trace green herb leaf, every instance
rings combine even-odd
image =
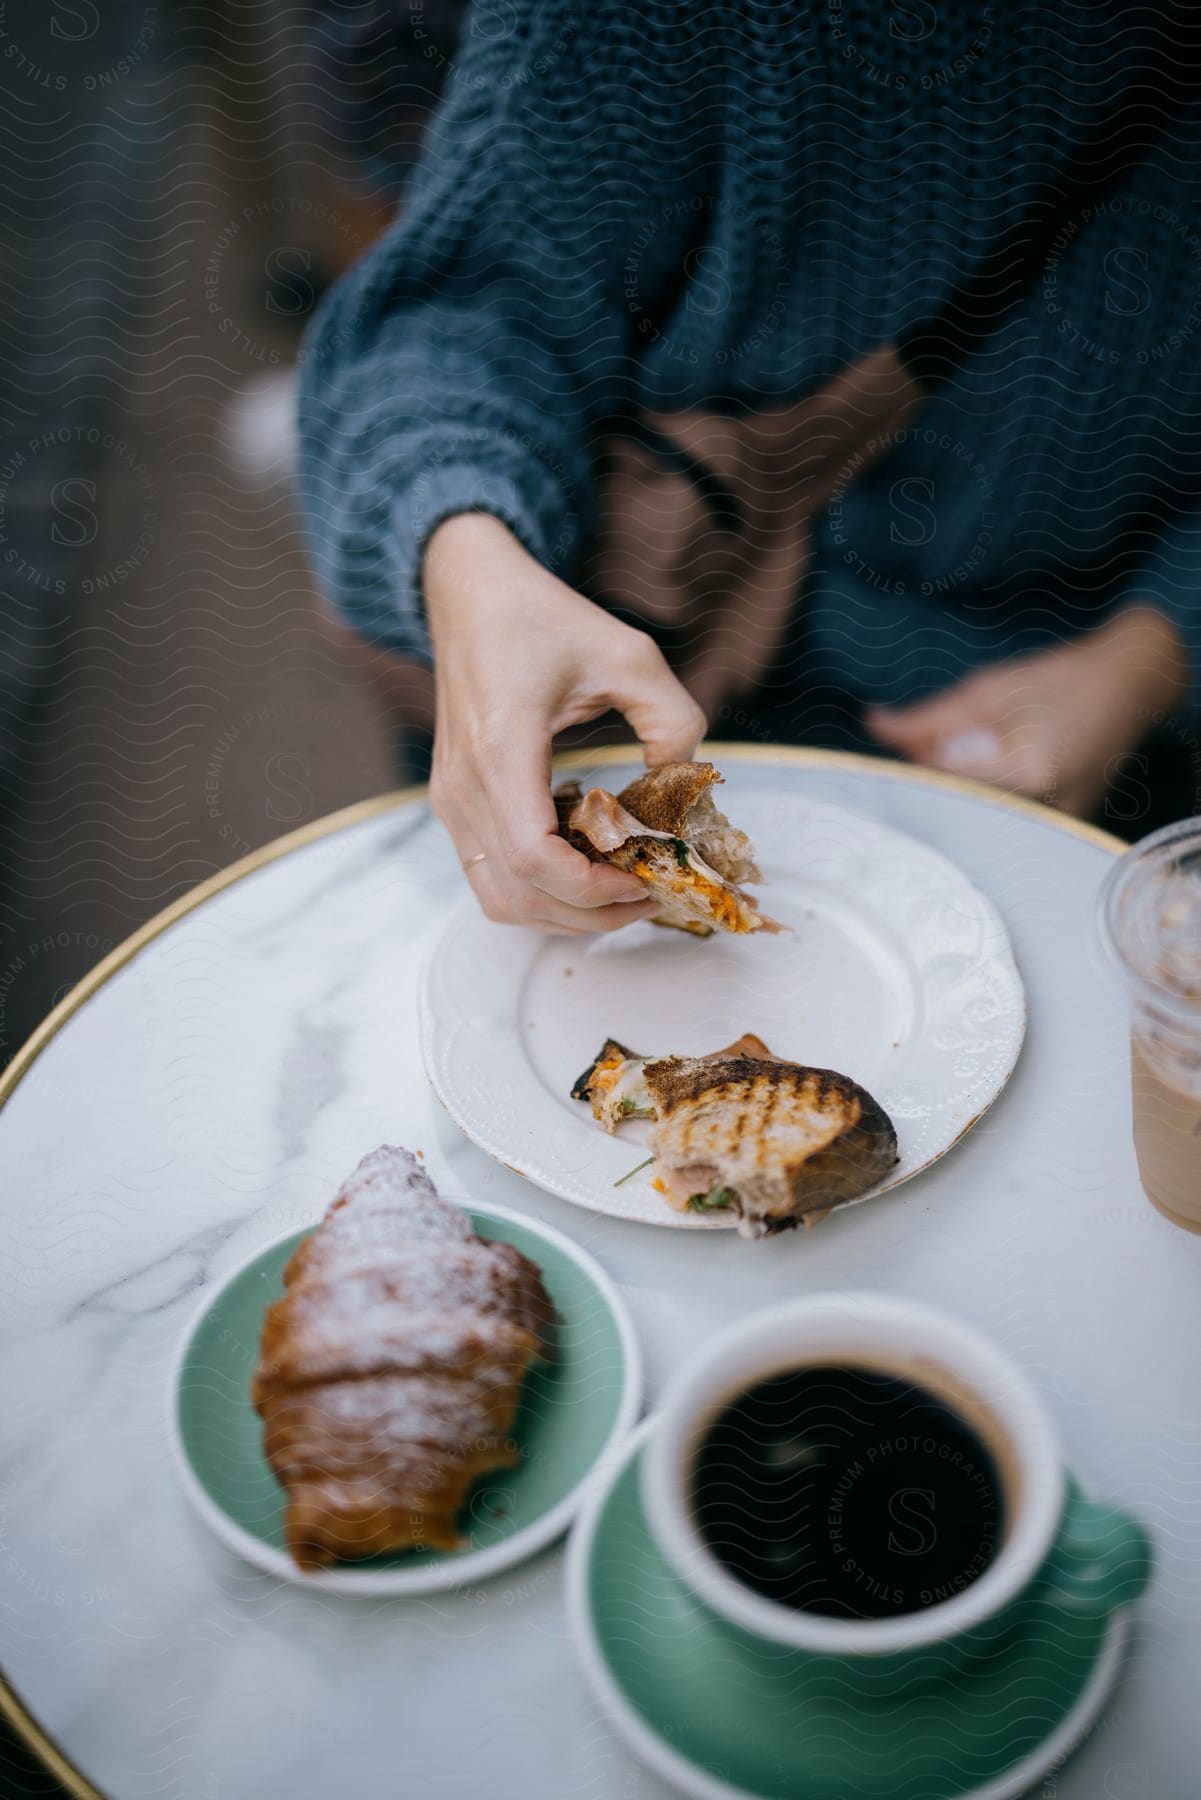
[[[732,1190],[720,1184],[715,1186],[704,1195],[699,1194],[691,1196],[688,1203],[689,1209],[698,1212],[725,1209],[734,1204],[735,1196]]]
[[[689,846],[685,841],[677,838],[672,841],[678,863],[681,869],[686,869],[689,864]]]

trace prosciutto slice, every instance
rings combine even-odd
[[[586,792],[573,808],[568,819],[569,828],[582,834],[600,854],[608,854],[619,848],[632,837],[645,837],[673,842],[673,834],[648,828],[623,806],[616,796],[602,788],[594,787]]]

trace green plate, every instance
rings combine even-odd
[[[413,1551],[346,1564],[312,1575],[299,1570],[283,1548],[283,1493],[261,1451],[261,1422],[248,1392],[265,1308],[284,1293],[282,1271],[295,1249],[315,1228],[290,1234],[262,1250],[224,1281],[186,1336],[171,1377],[170,1408],[177,1459],[186,1491],[203,1518],[228,1546],[268,1572],[316,1589],[374,1596],[425,1593],[480,1579],[535,1553],[564,1531],[581,1502],[593,1469],[630,1431],[639,1409],[641,1382],[639,1350],[623,1301],[596,1262],[561,1233],[505,1210],[491,1207],[468,1211],[479,1236],[512,1243],[538,1264],[561,1321],[558,1359],[553,1367],[530,1372],[513,1432],[524,1453],[519,1467],[485,1476],[472,1490],[461,1518],[470,1545],[459,1552]]]
[[[667,1781],[696,1800],[1015,1800],[1059,1762],[1092,1723],[1117,1672],[1127,1621],[1121,1612],[1066,1650],[1062,1636],[1036,1625],[956,1679],[873,1698],[777,1644],[738,1638],[681,1583],[649,1534],[640,1497],[640,1453],[653,1419],[640,1429],[597,1487],[572,1536],[567,1569],[569,1616],[586,1673],[606,1712],[636,1752]]]

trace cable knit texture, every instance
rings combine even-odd
[[[428,656],[419,589],[423,545],[450,513],[481,508],[503,519],[538,558],[571,580],[593,527],[596,446],[602,422],[628,407],[767,406],[795,399],[855,357],[933,313],[1127,89],[1149,42],[1145,9],[1092,3],[878,5],[869,0],[746,0],[743,5],[484,0],[474,9],[402,219],[324,304],[307,346],[302,379],[302,486],[313,555],[322,583],[353,625],[381,644]],[[1201,103],[1186,92],[1135,174],[1067,224],[1033,287],[884,456],[821,520],[805,594],[814,677],[875,701],[917,699],[983,662],[1060,641],[1141,597],[1176,619],[1201,669],[1201,524],[1196,513],[1201,379]]]

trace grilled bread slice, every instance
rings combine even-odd
[[[564,784],[556,794],[561,834],[592,860],[606,860],[639,876],[662,907],[652,922],[707,937],[718,929],[739,933],[782,929],[762,915],[738,883],[761,879],[749,839],[720,813],[713,802],[711,788],[723,779],[711,763],[674,763],[646,772],[615,796],[599,787],[582,794],[577,783]]]
[[[614,1038],[607,1038],[589,1065],[573,1084],[570,1097],[589,1104],[594,1117],[612,1134],[621,1123],[631,1118],[654,1119],[656,1115],[654,1103],[646,1087],[644,1072],[646,1063],[652,1059],[630,1049]],[[779,1060],[755,1034],[746,1033],[733,1044],[713,1053],[701,1060],[740,1056]]]
[[[724,877],[731,882],[757,882],[762,879],[750,839],[718,810],[711,790],[725,781],[711,762],[668,763],[643,774],[623,788],[618,796],[621,805],[649,829],[682,837]]]
[[[641,1073],[657,1115],[648,1140],[656,1159],[656,1183],[677,1209],[735,1208],[743,1236],[758,1236],[804,1223],[815,1225],[835,1206],[859,1197],[885,1177],[897,1160],[897,1138],[891,1120],[871,1095],[844,1074],[745,1054],[698,1058],[671,1057],[647,1062]]]

